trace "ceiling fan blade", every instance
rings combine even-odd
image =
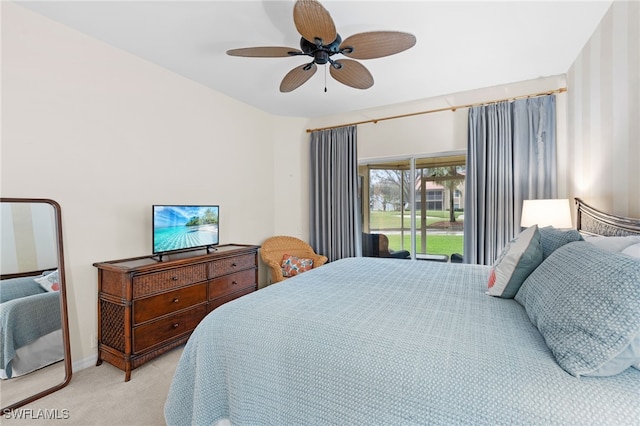
[[[328,11],[318,2],[314,0],[297,0],[294,6],[293,15],[294,21],[297,31],[301,34],[303,38],[310,42],[315,44],[317,39],[321,40],[321,45],[325,45],[329,44],[335,40],[337,36],[335,25]]]
[[[365,66],[356,61],[348,59],[343,59],[333,62],[342,66],[337,70],[332,64],[330,67],[330,73],[333,78],[342,83],[353,88],[364,89],[370,88],[374,83],[373,77]]]
[[[341,44],[340,49],[347,48],[353,48],[351,52],[346,51],[342,53],[348,57],[356,59],[370,59],[382,57],[398,53],[408,49],[414,46],[416,42],[415,36],[408,33],[393,31],[375,31],[359,33],[346,38]]]
[[[252,57],[288,57],[300,54],[303,54],[299,49],[287,47],[278,47],[274,46],[272,47],[254,47],[234,49],[228,50],[226,53],[231,56]],[[290,52],[295,52],[294,54],[290,54]]]
[[[313,76],[317,72],[317,67],[315,63],[311,63],[296,67],[289,72],[287,74],[283,79],[280,86],[280,92],[290,92],[294,90],[303,84]]]

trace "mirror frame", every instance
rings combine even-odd
[[[0,413],[6,413],[52,393],[63,388],[70,382],[72,375],[72,369],[68,317],[66,285],[65,279],[64,258],[62,230],[61,207],[55,200],[40,198],[4,198],[0,198],[0,203],[46,203],[53,207],[55,215],[55,220],[54,224],[57,240],[57,250],[60,291],[61,315],[61,324],[64,354],[65,376],[63,382],[18,401],[0,409]]]

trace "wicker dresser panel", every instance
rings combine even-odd
[[[101,276],[101,286],[102,284],[101,292],[104,294],[108,294],[117,297],[122,298],[126,297],[127,285],[128,281],[127,277],[120,273],[105,270],[100,272]]]
[[[207,280],[207,263],[201,263],[199,264],[182,267],[159,272],[134,276],[133,281],[133,297],[137,298],[182,286]]]
[[[101,337],[102,343],[120,351],[125,351],[124,325],[125,311],[125,306],[119,305],[102,300],[100,301],[101,313],[101,325]]]
[[[209,277],[213,278],[243,270],[256,268],[256,262],[255,255],[249,254],[217,260],[210,263],[211,269]]]

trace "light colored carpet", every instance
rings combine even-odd
[[[132,371],[131,380],[124,383],[124,372],[104,362],[99,367],[93,366],[74,373],[71,382],[64,388],[52,394],[19,408],[22,412],[13,415],[37,416],[40,410],[58,413],[58,420],[31,419],[19,419],[2,415],[0,421],[2,425],[24,425],[36,423],[40,425],[56,424],[88,426],[93,425],[165,425],[163,409],[169,387],[183,347],[179,347]]]
[[[9,380],[0,380],[0,407],[4,407],[35,394],[34,389],[39,390],[47,389],[56,386],[64,381],[65,376],[64,363],[65,362],[61,361],[24,375],[15,377]]]

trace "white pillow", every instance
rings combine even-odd
[[[59,275],[57,269],[56,271],[38,278],[34,279],[41,287],[50,292],[56,291],[60,291],[59,279]]]
[[[601,236],[594,236],[584,239],[588,242],[598,247],[609,251],[616,252],[621,252],[628,247],[632,245],[640,243],[640,236],[613,236],[609,237]]]
[[[624,249],[621,253],[640,259],[640,243],[638,243],[630,246]]]

